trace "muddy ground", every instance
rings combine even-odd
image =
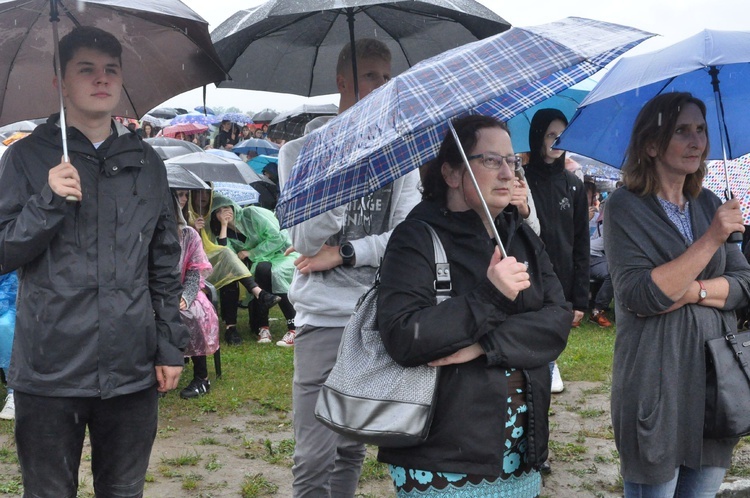
[[[270,413],[223,416],[209,412],[196,418],[161,421],[151,460],[145,496],[155,498],[208,497],[237,497],[246,496],[291,497],[291,454],[292,434],[289,414]],[[609,401],[608,386],[602,383],[568,382],[564,393],[554,396],[552,411],[551,461],[553,473],[545,477],[542,495],[548,497],[622,497],[617,459],[608,412]],[[371,498],[393,496],[390,480],[374,478],[361,483],[358,496]],[[0,496],[18,496],[11,483],[18,479],[18,468],[11,458],[0,459],[1,491],[12,491]],[[92,496],[88,453],[86,451],[81,471],[81,497]],[[734,456],[740,466],[750,465],[750,445],[741,445]],[[12,448],[11,436],[0,436],[0,447]],[[740,479],[728,477],[728,481]]]

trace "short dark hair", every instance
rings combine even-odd
[[[706,106],[701,100],[686,92],[670,92],[656,96],[643,106],[635,121],[622,170],[624,185],[630,190],[640,195],[655,194],[660,187],[656,171],[655,159],[649,155],[647,149],[653,145],[657,150],[657,157],[665,153],[673,136],[677,121],[683,107],[688,104],[696,104],[705,120],[706,114]],[[706,171],[705,160],[709,152],[710,143],[707,136],[706,147],[701,158],[701,165],[697,171],[686,176],[683,189],[684,193],[696,197],[700,192]]]
[[[444,203],[447,199],[448,186],[442,174],[442,164],[447,163],[454,169],[459,169],[464,167],[463,159],[454,139],[452,132],[449,129],[441,144],[437,157],[423,166],[422,191],[422,199],[438,201]],[[481,115],[470,115],[453,120],[453,124],[462,147],[467,155],[476,145],[478,140],[477,131],[486,128],[500,128],[510,134],[507,124],[493,117]]]
[[[101,29],[91,26],[78,26],[61,38],[59,44],[60,64],[62,73],[61,77],[65,75],[66,67],[68,63],[74,56],[77,51],[82,48],[87,48],[99,51],[107,55],[118,59],[119,64],[122,65],[122,47],[119,41],[111,34]]]
[[[362,38],[355,41],[355,52],[357,60],[368,60],[378,58],[389,63],[391,62],[391,51],[382,41],[370,38]],[[347,43],[340,52],[337,63],[336,70],[336,75],[342,75],[351,73],[352,64],[351,60],[352,56],[351,43]]]

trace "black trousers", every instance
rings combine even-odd
[[[157,430],[158,404],[157,391],[155,386],[139,392],[108,399],[51,397],[33,395],[16,390],[14,395],[16,404],[15,435],[24,488],[24,497],[75,498],[77,494],[79,465],[87,426],[90,434],[94,488],[97,498],[136,498],[142,496],[151,451]]]

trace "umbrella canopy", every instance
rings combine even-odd
[[[205,151],[211,154],[231,159],[236,160],[240,159],[238,155],[233,152],[229,150],[212,148]]]
[[[576,88],[568,88],[539,103],[510,119],[507,123],[510,130],[513,148],[516,153],[521,152],[526,152],[530,150],[528,139],[531,120],[537,111],[544,108],[552,108],[560,110],[570,121],[578,106],[590,91]]]
[[[218,117],[211,115],[207,115],[200,113],[189,113],[178,115],[170,120],[169,125],[188,124],[196,124],[207,127],[214,125],[218,122]]]
[[[422,62],[374,91],[366,98],[309,135],[279,200],[277,215],[283,226],[287,227],[358,198],[378,189],[435,157],[451,118],[471,112],[493,115],[504,120],[590,76],[620,54],[652,35],[633,28],[581,18],[568,18],[557,22],[528,28],[515,28],[487,39],[471,43]]]
[[[304,104],[291,110],[283,112],[273,119],[270,123],[268,129],[268,137],[272,139],[281,139],[289,141],[303,136],[305,128],[308,122],[320,116],[331,115],[336,115],[339,107],[334,104]]]
[[[728,158],[736,158],[750,151],[750,129],[746,113],[750,106],[750,32],[705,30],[680,42],[651,53],[622,58],[604,76],[587,97],[559,140],[558,147],[580,153],[616,167],[622,166],[636,116],[645,103],[658,94],[676,91],[686,91],[705,102],[707,109],[707,124],[711,146],[709,159],[723,159],[722,144],[723,137]],[[714,71],[721,104],[717,107],[713,75]],[[727,133],[722,137],[721,130],[725,124]]]
[[[260,179],[256,173],[245,163],[238,158],[235,160],[218,156],[201,151],[202,152],[195,152],[166,160],[164,164],[177,164],[194,173],[200,178],[205,181],[218,181],[250,184]]]
[[[249,115],[235,112],[228,112],[224,113],[217,117],[217,122],[225,121],[230,121],[234,123],[247,124],[253,124],[253,120]]]
[[[261,176],[264,168],[270,163],[278,163],[278,156],[264,155],[259,155],[255,157],[248,161],[248,165],[257,173]]]
[[[208,126],[194,123],[184,123],[180,124],[172,125],[163,128],[162,133],[165,137],[175,137],[179,133],[184,133],[187,135],[192,135],[202,133],[208,130]]]
[[[4,126],[0,127],[0,133],[11,131],[12,132],[20,131],[21,132],[31,132],[39,125],[35,122],[30,120],[23,120],[17,122],[8,124]]]
[[[178,164],[167,164],[166,166],[168,182],[169,187],[174,189],[189,190],[201,189],[206,190],[210,190],[211,186],[206,183],[193,173]]]
[[[161,158],[164,160],[194,152],[201,152],[202,150],[199,146],[191,142],[167,137],[144,138],[144,141],[150,144]]]
[[[254,123],[264,123],[266,124],[271,122],[279,113],[274,110],[270,109],[265,109],[255,114],[251,117]]]
[[[216,114],[213,109],[210,108],[205,106],[198,106],[194,108],[194,111],[204,114],[212,114],[212,115]]]
[[[219,87],[252,89],[311,96],[337,93],[335,78],[337,59],[342,47],[355,38],[367,37],[379,39],[389,47],[393,55],[392,66],[394,74],[398,74],[419,61],[460,45],[499,33],[511,27],[504,19],[474,0],[339,0],[335,2],[328,0],[269,0],[257,7],[237,12],[216,28],[211,35],[222,61],[230,71],[231,79],[218,83]]]
[[[743,224],[750,225],[750,153],[727,162],[727,175],[729,179],[730,187],[731,191],[737,195],[743,216]],[[724,172],[724,164],[723,160],[707,161],[707,174],[703,181],[703,186],[709,189],[722,199],[725,195],[726,183],[726,178]]]
[[[247,154],[250,152],[254,152],[259,155],[277,155],[280,147],[276,144],[265,139],[251,138],[239,142],[231,149],[236,153]]]
[[[213,182],[213,190],[230,199],[240,206],[244,206],[258,204],[260,201],[260,193],[253,187],[246,184],[223,182]]]
[[[121,42],[123,48],[124,88],[120,102],[114,110],[112,115],[139,117],[154,106],[176,95],[205,84],[223,79],[226,75],[210,40],[207,22],[178,0],[82,0],[64,3],[60,0],[54,0],[59,11],[59,30],[62,35],[77,25],[95,26],[111,33]],[[51,0],[0,0],[0,82],[0,124],[36,117],[46,116],[59,109],[59,97],[51,86],[54,48],[52,24],[49,19]]]

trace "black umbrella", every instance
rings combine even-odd
[[[282,139],[289,141],[300,137],[304,135],[306,125],[312,120],[320,116],[335,116],[338,112],[338,107],[334,104],[303,104],[303,105],[282,113],[272,120],[268,128],[268,138],[276,140]]]
[[[166,166],[168,182],[169,187],[174,189],[189,190],[194,190],[199,189],[206,190],[210,190],[211,186],[206,183],[193,173],[192,172],[177,164],[167,164]]]
[[[144,141],[150,144],[161,158],[164,160],[188,154],[194,152],[202,152],[203,150],[200,146],[188,141],[166,137],[145,138]]]
[[[254,123],[270,123],[279,113],[271,109],[265,109],[255,114],[251,117]]]
[[[211,33],[217,52],[233,80],[219,83],[220,87],[260,90],[310,96],[337,93],[334,75],[339,53],[345,44],[362,37],[375,38],[384,42],[393,54],[392,67],[395,75],[422,60],[460,45],[506,31],[511,26],[504,19],[474,0],[382,0],[376,3],[371,0],[305,0],[269,0],[255,8],[242,10],[231,16]]]
[[[235,160],[212,154],[203,152],[195,152],[166,160],[164,164],[177,164],[194,173],[200,178],[205,181],[215,181],[250,184],[255,182],[261,180],[260,176],[251,169],[246,163],[239,159]]]
[[[0,122],[4,124],[24,119],[47,116],[59,108],[59,97],[51,88],[54,50],[53,27],[58,25],[61,36],[77,25],[95,26],[112,33],[123,46],[124,88],[121,100],[112,115],[138,118],[151,108],[178,94],[224,78],[225,74],[210,39],[207,22],[178,0],[10,0],[0,0]],[[51,8],[58,11],[59,22],[50,22]]]

